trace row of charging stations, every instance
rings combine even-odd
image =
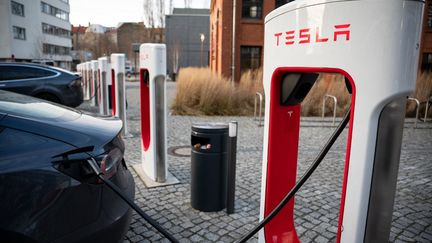
[[[337,237],[337,242],[388,242],[390,230],[400,153],[406,98],[414,89],[419,50],[421,19],[424,2],[407,0],[395,1],[388,0],[378,1],[367,0],[361,1],[310,0],[292,2],[270,13],[265,19],[264,86],[266,96],[260,219],[266,218],[296,183],[298,147],[301,103],[321,73],[338,73],[344,75],[351,90],[351,106],[345,166],[341,198]],[[299,242],[294,223],[294,198],[293,200],[259,232],[259,242]]]
[[[111,115],[122,119],[124,125],[122,132],[123,138],[128,136],[126,113],[126,108],[125,69],[125,54],[119,53],[115,53],[108,57],[102,57],[95,60],[79,64],[78,63],[77,70],[80,73],[83,80],[83,90],[84,100],[90,101],[90,105],[99,107],[98,111],[102,115],[110,115],[109,109],[111,105]]]
[[[140,78],[141,126],[142,169],[147,176],[152,180],[159,183],[164,183],[167,178],[168,171],[166,159],[167,158],[166,129],[166,85],[165,81],[166,69],[166,48],[164,44],[142,44],[140,47],[140,68],[139,72]],[[123,137],[128,135],[126,113],[125,62],[125,54],[114,53],[109,57],[102,57],[97,60],[79,64],[77,68],[83,79],[83,91],[85,100],[89,100],[93,106],[98,106],[100,115],[109,115],[109,97],[111,91],[111,100],[112,116],[118,117],[124,121]]]

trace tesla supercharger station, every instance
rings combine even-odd
[[[119,118],[123,121],[123,125],[122,136],[127,137],[131,135],[128,132],[127,126],[126,111],[126,100],[125,77],[125,54],[119,53],[111,54],[112,83],[113,92],[112,100],[115,101],[113,108],[113,111],[115,111],[114,116]]]
[[[102,57],[98,59],[99,65],[98,64],[99,69],[100,79],[100,103],[99,110],[100,114],[104,115],[108,115],[109,109],[109,102],[108,85],[111,85],[111,67],[109,62],[108,61],[108,57]]]
[[[166,149],[167,148],[166,137],[166,85],[165,81],[166,69],[166,48],[164,44],[157,44],[145,43],[140,46],[140,85],[141,107],[141,139],[142,161],[142,168],[145,173],[151,180],[162,183],[166,181],[167,176]]]
[[[85,80],[86,86],[86,95],[85,100],[89,100],[91,99],[91,95],[93,91],[94,88],[91,82],[91,63],[89,62],[85,62],[84,65]]]
[[[93,60],[90,62],[91,66],[91,84],[93,88],[91,94],[90,98],[92,106],[97,106],[99,105],[98,101],[98,97],[100,88],[98,70],[98,62],[97,60]]]
[[[318,73],[338,73],[344,75],[352,90],[350,119],[338,225],[337,242],[388,242],[392,216],[402,137],[406,98],[415,88],[416,72],[419,50],[421,19],[424,2],[412,0],[368,0],[350,1],[328,0],[311,0],[309,1],[294,1],[279,8],[269,14],[265,20],[264,85],[266,97],[261,199],[260,216],[261,220],[268,215],[296,183],[296,175],[301,103],[318,77]],[[294,199],[260,231],[259,238],[260,242],[299,242],[294,223]]]

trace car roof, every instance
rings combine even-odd
[[[19,94],[7,91],[0,90],[0,119],[2,114],[5,115],[12,115],[17,116],[22,118],[43,121],[68,121],[76,119],[80,117],[82,113],[77,110],[67,107],[56,104],[43,100],[32,97]]]
[[[43,64],[34,63],[28,62],[0,62],[0,66],[8,65],[9,66],[20,66],[40,68],[47,69],[54,71],[66,73],[71,75],[75,76],[77,75],[67,70],[57,67],[47,65]]]

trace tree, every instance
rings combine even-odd
[[[154,11],[153,13],[154,7],[153,0],[145,0],[143,1],[144,15],[144,25],[149,28],[154,28],[155,24],[154,23]]]
[[[184,7],[186,8],[190,8],[192,0],[184,0]]]
[[[165,0],[156,0],[156,4],[157,16],[156,16],[158,21],[158,25],[160,28],[164,28],[165,26]]]
[[[104,34],[98,33],[88,32],[84,34],[81,45],[81,49],[87,51],[91,52],[95,58],[108,55],[117,51],[117,46],[107,33],[102,33]]]

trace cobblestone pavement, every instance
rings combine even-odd
[[[197,117],[168,115],[168,147],[190,145],[190,130],[192,122],[219,121],[225,122],[235,120],[239,122],[235,214],[227,215],[225,211],[210,213],[199,212],[190,206],[190,157],[168,156],[169,170],[180,182],[180,184],[150,189],[146,189],[133,170],[136,184],[136,200],[137,204],[182,242],[232,242],[253,227],[258,221],[260,194],[263,129],[249,117]],[[390,240],[394,242],[432,242],[432,124],[419,123],[419,129],[413,129],[413,120],[408,120],[405,126],[396,196]],[[346,129],[343,133],[316,172],[298,193],[295,200],[295,222],[297,231],[302,242],[331,242],[335,241],[346,144]],[[302,126],[300,132],[300,143],[298,175],[302,175],[332,132],[330,120],[323,122],[316,118],[302,119]],[[125,157],[129,164],[140,164],[139,88],[137,83],[127,83],[128,105],[128,129],[134,137],[125,140],[127,149]],[[131,225],[124,242],[167,242],[152,228],[134,212]],[[168,103],[172,102],[176,85],[168,82]],[[257,242],[256,237],[251,242]]]

